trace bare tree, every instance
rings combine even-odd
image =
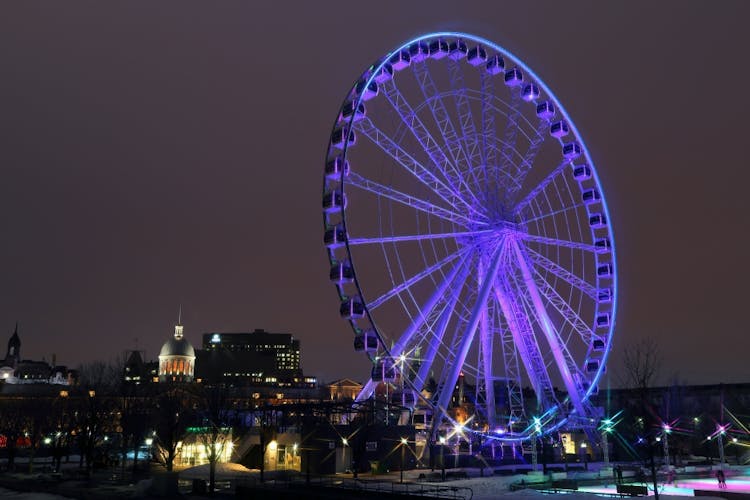
[[[215,489],[215,479],[216,465],[223,455],[230,441],[231,432],[227,426],[228,421],[227,414],[227,399],[225,389],[213,386],[204,386],[200,388],[199,399],[203,428],[200,433],[200,439],[204,447],[209,464],[209,493],[213,496]]]
[[[623,360],[624,376],[623,385],[637,391],[641,416],[639,420],[642,426],[640,431],[644,433],[647,443],[646,448],[647,456],[644,461],[646,466],[650,466],[655,500],[659,500],[659,495],[656,472],[655,457],[656,432],[655,427],[658,421],[658,417],[649,398],[649,390],[657,380],[662,362],[662,358],[658,344],[654,338],[648,337],[631,346],[625,347]]]
[[[116,357],[106,361],[94,361],[80,365],[78,369],[79,373],[79,384],[84,387],[92,389],[101,394],[113,394],[118,393],[123,382],[124,364],[124,360],[120,357]]]
[[[188,425],[191,421],[191,396],[182,386],[172,386],[159,395],[153,415],[154,419],[153,423],[157,441],[157,460],[165,466],[166,470],[171,472],[177,452],[177,446],[186,434]]]
[[[657,342],[651,336],[640,341],[635,344],[625,348],[624,353],[623,364],[622,383],[626,388],[637,389],[644,392],[655,383],[658,377],[662,362],[662,356]]]

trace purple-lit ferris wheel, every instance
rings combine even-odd
[[[516,57],[488,40],[462,33],[433,33],[408,42],[369,67],[349,91],[340,110],[328,145],[323,197],[325,243],[331,263],[330,277],[341,299],[340,313],[354,328],[354,350],[367,352],[372,364],[371,377],[357,399],[384,398],[404,406],[433,409],[432,436],[444,424],[464,424],[466,428],[501,440],[516,441],[559,428],[568,420],[593,416],[588,400],[604,370],[610,348],[615,317],[616,281],[614,240],[604,194],[588,151],[568,114],[545,84]]]

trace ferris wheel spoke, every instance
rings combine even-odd
[[[577,312],[573,310],[569,303],[563,299],[560,295],[539,272],[535,270],[535,281],[540,293],[576,332],[579,336],[584,345],[590,346],[593,340],[605,340],[600,336],[595,334],[586,322],[582,320]]]
[[[519,245],[511,238],[510,243],[515,253],[517,266],[521,272],[524,284],[532,303],[537,322],[543,332],[552,353],[553,358],[560,374],[574,408],[580,414],[584,414],[581,389],[577,382],[579,377],[575,377],[577,368],[572,359],[548,315],[541,297],[540,293],[535,284],[532,273],[527,263],[527,258]]]
[[[448,185],[438,178],[432,170],[424,166],[408,153],[395,141],[384,132],[375,126],[370,119],[365,117],[355,124],[355,130],[366,137],[413,176],[416,180],[424,185],[442,199],[451,207],[457,211],[467,210],[476,218],[486,220],[486,216],[480,213],[464,200],[459,191]]]
[[[383,85],[383,93],[386,99],[397,113],[405,126],[409,129],[431,161],[443,175],[451,186],[464,196],[473,197],[472,191],[466,183],[457,167],[448,157],[420,119],[418,115],[401,93],[392,79]]]
[[[598,297],[597,287],[593,285],[539,253],[531,249],[527,248],[525,249],[529,256],[531,261],[539,267],[551,273],[560,278],[570,285],[581,291],[595,301]]]
[[[464,215],[459,214],[413,196],[398,191],[388,186],[383,185],[367,179],[352,171],[347,178],[347,184],[369,192],[383,198],[386,198],[422,212],[465,227],[478,224]]]
[[[439,398],[438,406],[446,409],[452,395],[452,390],[447,389],[454,387],[464,363],[475,334],[482,312],[486,306],[487,299],[492,289],[493,277],[497,274],[499,267],[502,253],[501,249],[503,245],[497,245],[494,250],[487,272],[482,278],[482,284],[474,305],[470,319],[467,324],[459,346],[455,353],[454,359],[452,364],[448,365],[449,374]]]
[[[443,95],[438,91],[427,64],[416,64],[413,68],[415,77],[427,104],[445,142],[445,146],[454,159],[454,172],[458,180],[466,190],[466,194],[471,197],[477,205],[481,207],[481,202],[476,197],[473,190],[468,185],[465,176],[461,173],[460,166],[462,159],[465,165],[467,175],[471,174],[471,165],[468,161],[465,151],[462,150],[460,140],[443,100]]]
[[[483,169],[484,180],[487,184],[491,176],[488,171],[496,169],[497,161],[497,144],[495,114],[495,110],[492,104],[492,98],[494,94],[494,77],[487,71],[480,71],[480,79],[481,93],[480,100],[482,123],[481,137],[482,145],[480,149],[482,155],[481,162]]]
[[[381,342],[382,346],[389,357],[396,355],[401,355],[408,346],[416,332],[426,323],[431,324],[435,308],[443,298],[446,292],[453,282],[460,271],[465,267],[464,262],[467,256],[464,256],[437,287],[431,296],[423,305],[417,317],[413,318],[409,326],[389,351],[385,343]],[[355,401],[360,402],[369,398],[372,394],[374,389],[377,384],[370,379],[356,397]]]
[[[372,311],[395,296],[406,290],[423,279],[431,275],[463,254],[469,251],[469,248],[463,248],[456,252],[451,254],[413,276],[407,280],[393,287],[393,288],[367,304],[367,309]]]
[[[546,218],[553,218],[559,215],[567,215],[569,212],[573,211],[573,212],[585,206],[583,203],[575,204],[556,210],[539,215],[532,218],[524,219],[522,223],[527,224],[534,222],[540,221]]]
[[[524,198],[515,205],[514,210],[514,215],[519,216],[525,207],[533,200],[542,193],[543,193],[549,184],[554,181],[556,177],[565,171],[566,167],[570,164],[570,160],[564,159],[557,167],[547,174],[544,179],[537,184]]]
[[[533,242],[556,247],[570,248],[590,252],[595,252],[598,250],[594,245],[547,237],[543,236],[533,235],[521,232],[517,232],[518,238],[520,240],[529,242]]]
[[[471,254],[463,256],[459,262],[455,265],[451,271],[440,284],[430,298],[421,307],[418,315],[413,319],[409,326],[389,351],[388,349],[388,354],[392,356],[397,356],[403,354],[415,334],[424,323],[429,322],[435,308],[443,298],[446,292],[454,281],[459,273],[465,266],[465,261]]]
[[[438,239],[461,238],[477,237],[478,236],[496,234],[496,230],[488,229],[486,230],[464,231],[434,234],[425,234],[368,238],[352,238],[347,241],[350,246],[357,245],[382,244],[415,241],[425,241]]]
[[[516,179],[521,170],[520,165],[515,165],[513,161],[513,152],[516,147],[517,136],[519,128],[520,110],[521,99],[520,92],[513,92],[510,104],[510,110],[507,115],[507,119],[504,132],[503,137],[500,161],[500,170],[506,172],[511,178]],[[509,192],[516,189],[521,186],[515,184],[508,187]]]
[[[477,132],[471,108],[464,81],[462,65],[459,61],[450,59],[448,65],[450,84],[457,110],[460,134],[456,139],[458,145],[456,154],[462,161],[467,173],[471,176],[474,186],[479,186],[476,167],[481,163],[481,157]],[[456,164],[461,165],[460,161]]]
[[[548,125],[546,121],[540,120],[537,126],[536,133],[531,141],[529,146],[520,163],[518,176],[514,180],[514,186],[522,186],[526,176],[533,166],[534,161],[546,137],[545,133],[548,129]]]

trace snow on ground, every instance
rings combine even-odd
[[[35,492],[19,492],[2,488],[0,488],[0,499],[3,500],[69,500],[67,497],[51,494]]]
[[[222,481],[236,479],[246,477],[254,472],[240,464],[234,463],[216,463],[216,479]],[[179,472],[180,479],[208,479],[210,471],[209,463],[184,469]]]

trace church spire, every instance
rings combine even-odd
[[[183,338],[183,326],[181,323],[181,306],[180,304],[178,315],[178,321],[176,325],[175,326],[174,339],[179,340]]]
[[[18,321],[16,321],[14,333],[9,340],[7,353],[6,360],[11,360],[9,359],[15,358],[15,360],[20,361],[20,344],[21,346],[20,338],[18,334]]]

